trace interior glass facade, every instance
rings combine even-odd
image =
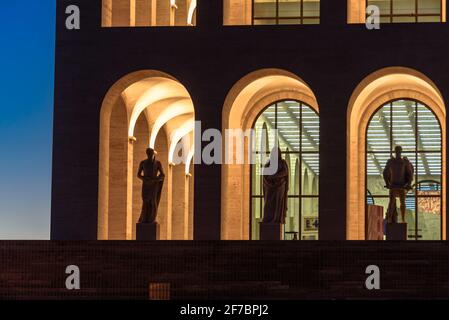
[[[443,22],[442,9],[442,0],[367,0],[367,5],[375,5],[379,7],[381,15],[380,20],[381,23],[399,23],[422,22]]]
[[[426,106],[420,102],[409,100],[397,100],[384,105],[378,109],[372,117],[368,125],[366,147],[366,166],[367,204],[382,206],[385,214],[388,207],[389,193],[385,186],[382,174],[388,159],[394,155],[394,148],[399,145],[403,147],[403,155],[414,165],[414,179],[411,190],[407,193],[406,202],[406,221],[408,225],[407,235],[409,240],[440,240],[442,235],[442,136],[440,123],[434,113]]]
[[[273,129],[277,129],[279,146],[283,157],[287,162],[289,167],[289,179],[288,208],[284,230],[284,240],[318,240],[318,207],[319,185],[319,117],[314,109],[304,103],[295,101],[281,101],[267,107],[256,120],[254,125],[255,135],[253,150],[255,154],[256,160],[251,169],[251,240],[259,240],[259,224],[262,220],[264,203],[263,197],[261,169],[268,159],[270,150],[274,146],[276,137]]]
[[[320,0],[253,0],[253,7],[252,24],[257,25],[295,24],[319,24],[320,18]]]

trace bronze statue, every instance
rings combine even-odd
[[[148,158],[140,163],[137,177],[142,180],[142,197],[143,203],[141,215],[138,222],[141,223],[154,223],[156,220],[158,207],[160,202],[162,188],[165,176],[161,163],[155,157],[155,153],[153,149],[149,148],[146,151]]]
[[[402,221],[405,222],[406,205],[405,201],[407,192],[412,188],[411,184],[413,180],[414,168],[411,162],[406,157],[402,157],[402,146],[396,146],[395,151],[395,156],[388,160],[383,173],[383,177],[386,184],[385,187],[389,189],[389,203],[387,213],[387,219],[389,223],[396,223],[397,219],[396,198],[399,197],[400,201],[400,206]]]
[[[265,171],[273,161],[278,161],[277,173],[271,175],[265,174],[263,177],[264,212],[262,223],[272,223],[285,224],[285,218],[286,218],[288,194],[289,180],[289,170],[287,162],[282,157],[280,148],[277,151],[277,159],[273,159],[276,152],[271,152],[270,160],[265,166]]]

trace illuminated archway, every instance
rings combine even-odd
[[[366,187],[365,177],[366,173],[365,159],[366,149],[365,141],[368,123],[375,112],[380,107],[391,101],[402,99],[407,99],[421,102],[433,112],[441,125],[442,137],[442,210],[443,240],[445,236],[446,206],[445,200],[446,188],[446,156],[444,151],[446,147],[446,108],[440,92],[431,80],[416,70],[400,67],[390,67],[375,72],[365,78],[357,87],[350,98],[347,117],[347,218],[347,228],[346,232],[348,240],[360,240],[365,239],[365,221]]]
[[[184,86],[174,78],[162,72],[151,70],[144,70],[127,75],[114,84],[104,98],[100,115],[99,199],[98,208],[98,239],[109,239],[126,240],[135,239],[135,225],[140,214],[141,206],[140,188],[142,183],[136,177],[138,164],[146,158],[145,151],[148,147],[154,148],[166,174],[157,220],[160,225],[160,239],[175,239],[184,240],[192,238],[193,206],[190,202],[193,198],[193,179],[189,157],[193,149],[193,138],[194,107],[189,94]],[[180,148],[183,162],[173,163],[174,152]],[[177,229],[172,226],[176,221]]]
[[[257,117],[266,107],[277,101],[292,100],[303,102],[318,112],[318,103],[312,91],[304,81],[290,72],[279,69],[263,69],[248,74],[236,83],[230,91],[225,101],[222,116],[222,124],[223,132],[228,129],[247,130],[251,129]],[[221,238],[225,240],[249,240],[250,228],[250,164],[246,158],[243,165],[236,163],[237,153],[236,155],[237,146],[223,145],[223,154],[227,154],[235,162],[223,164],[222,169],[221,226]],[[248,142],[246,139],[243,146],[244,154],[248,155]]]

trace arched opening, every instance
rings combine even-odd
[[[384,212],[387,211],[389,199],[388,191],[384,186],[382,172],[387,162],[393,155],[395,146],[402,146],[403,154],[412,164],[414,168],[414,183],[406,196],[406,213],[405,220],[408,226],[407,234],[408,239],[425,240],[441,240],[442,226],[442,201],[441,196],[442,150],[441,127],[439,122],[434,113],[426,106],[418,101],[401,99],[389,102],[378,109],[372,116],[367,128],[366,153],[366,184],[375,205],[382,207]],[[434,183],[426,183],[431,180],[439,185],[436,189]]]
[[[269,146],[275,144],[274,140],[276,139],[273,129],[277,130],[277,144],[280,148],[282,156],[288,165],[289,176],[288,206],[284,231],[284,239],[318,239],[318,189],[312,186],[319,178],[319,116],[315,110],[303,102],[291,100],[283,100],[267,106],[257,118],[253,126],[256,146],[261,146],[253,151],[256,156],[256,162],[252,165],[251,176],[251,232],[250,239],[259,241],[259,225],[263,217],[263,209],[264,205],[261,170],[268,159],[270,150]]]
[[[385,165],[396,145],[402,145],[405,154],[415,167],[414,188],[407,196],[409,235],[410,239],[445,239],[446,206],[445,202],[446,156],[444,152],[446,144],[446,110],[441,94],[431,80],[415,70],[399,67],[393,67],[380,70],[366,77],[358,86],[351,97],[348,112],[347,207],[347,239],[352,240],[366,239],[366,216],[367,204],[385,205],[384,195],[388,193],[379,174]],[[426,195],[419,188],[420,182],[435,178],[441,183],[439,194]],[[441,213],[438,218],[428,215],[422,207],[429,202],[433,203],[434,213],[436,205]],[[423,235],[422,230],[426,221],[434,225],[438,219],[438,228],[433,227]]]
[[[160,239],[168,240],[173,239],[183,240],[192,239],[193,231],[193,175],[191,161],[193,150],[194,110],[193,103],[185,87],[173,77],[158,71],[146,70],[133,73],[124,77],[111,87],[103,101],[100,117],[99,199],[98,212],[98,239],[132,240],[136,238],[136,224],[140,215],[142,206],[141,191],[141,182],[137,177],[137,169],[141,161],[147,158],[145,152],[149,146],[157,151],[157,158],[161,163],[166,175],[157,217],[160,228]]]
[[[264,69],[250,73],[237,82],[230,91],[225,101],[223,112],[223,131],[228,130],[249,132],[255,124],[261,128],[264,126],[263,121],[256,123],[263,111],[268,112],[273,109],[276,102],[285,101],[299,101],[318,113],[318,103],[312,91],[304,81],[295,75],[287,71],[278,69]],[[224,152],[231,161],[222,165],[221,237],[225,240],[247,240],[251,238],[251,165],[247,157],[241,164],[237,160],[239,151],[243,149],[243,154],[248,155],[249,147],[249,141],[245,138],[240,149],[235,143],[224,145]],[[273,142],[269,137],[258,144],[273,147]],[[269,130],[269,123],[265,120],[265,127]],[[295,160],[292,156],[290,163]],[[296,166],[294,162],[291,167]]]

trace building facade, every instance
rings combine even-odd
[[[270,0],[122,0],[70,1],[60,0],[57,5],[57,25],[51,238],[69,240],[135,240],[135,224],[140,213],[140,184],[136,176],[138,163],[144,159],[146,147],[154,147],[166,173],[158,217],[161,240],[257,240],[262,208],[260,169],[264,153],[274,145],[273,129],[278,129],[282,155],[289,165],[290,179],[285,239],[366,240],[369,206],[385,207],[388,196],[382,184],[382,169],[396,145],[403,145],[404,153],[416,167],[413,188],[407,196],[408,239],[443,240],[447,238],[446,102],[449,97],[448,26],[445,1]],[[206,151],[212,137],[201,133],[213,128],[223,133],[228,129],[246,130],[255,129],[256,162],[213,164],[196,161],[198,146]],[[69,4],[80,8],[81,26],[80,30],[68,30],[65,23]],[[376,5],[380,10],[380,29],[368,29],[365,23],[368,5]],[[223,154],[235,160],[239,145],[222,144]],[[240,147],[246,154],[250,148],[246,139]]]

